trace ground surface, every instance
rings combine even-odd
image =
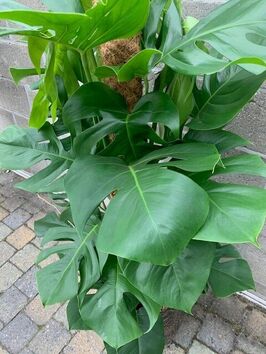
[[[29,354],[70,354],[100,354],[104,347],[99,337],[92,332],[68,332],[64,306],[56,305],[43,309],[37,291],[35,281],[36,266],[34,264],[40,245],[33,232],[33,221],[42,217],[50,208],[47,204],[36,196],[14,189],[13,185],[21,179],[12,173],[0,173],[0,318],[0,354],[10,353]],[[167,342],[165,354],[209,354],[213,353],[224,354],[232,353],[237,354],[266,354],[266,313],[237,297],[220,300],[215,300],[209,295],[200,299],[193,312],[194,316],[185,315],[175,311],[168,311],[165,315]]]

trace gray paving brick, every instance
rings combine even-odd
[[[185,315],[180,323],[180,324],[174,337],[174,341],[184,348],[186,349],[191,345],[192,341],[198,330],[201,324],[200,321],[193,317],[188,315]]]
[[[13,286],[0,296],[0,318],[5,324],[7,323],[15,317],[23,308],[27,303],[27,297],[24,295],[17,289]]]
[[[243,334],[239,336],[236,341],[236,348],[243,351],[246,354],[266,354],[266,346],[263,345],[256,340],[249,338],[245,337]]]
[[[266,314],[265,314],[261,312],[256,309],[253,309],[248,315],[246,320],[245,322],[245,326],[247,333],[256,339],[257,339],[266,345]]]
[[[255,150],[261,152],[265,154],[266,152],[265,140],[266,132],[265,118],[266,114],[266,92],[259,91],[255,97],[252,101],[232,123],[232,124],[228,126],[228,129],[250,140],[254,145],[249,146],[250,149]]]
[[[12,212],[21,206],[21,205],[26,203],[26,201],[23,197],[14,195],[10,198],[8,198],[2,203],[2,207],[3,207],[9,211]]]
[[[232,327],[221,319],[211,314],[208,314],[205,319],[197,337],[200,341],[212,349],[220,354],[228,354],[233,348],[234,341],[235,337]]]
[[[204,307],[210,307],[212,303],[214,300],[214,298],[211,292],[206,293],[208,294],[204,294],[199,298],[198,303]]]
[[[64,304],[64,305],[60,307],[60,309],[56,312],[54,316],[53,316],[56,321],[57,319],[57,321],[62,323],[67,330],[68,330],[69,327],[68,324],[66,309],[67,309],[67,304]]]
[[[16,229],[24,224],[28,220],[31,218],[31,215],[27,212],[20,208],[13,212],[7,217],[2,221],[9,227],[13,229]]]
[[[206,346],[196,340],[194,340],[192,345],[188,352],[188,354],[216,354]]]
[[[43,4],[41,0],[17,0],[17,2],[18,2],[25,5],[25,6],[29,6],[28,7],[40,10],[45,10],[46,8]]]
[[[1,203],[0,210],[0,221],[2,221],[7,215],[8,217],[9,212],[1,206],[3,205]]]
[[[11,263],[7,262],[0,268],[0,292],[2,292],[9,288],[22,274],[23,273],[19,270],[12,264]]]
[[[18,113],[22,115],[27,116],[29,115],[30,108],[28,102],[28,100],[25,89],[23,86],[18,86],[10,80],[6,79],[0,79],[0,107],[3,109]]]
[[[9,353],[8,353],[0,344],[0,353],[3,354],[11,354]]]
[[[4,130],[4,129],[13,124],[14,124],[14,119],[13,115],[9,112],[5,110],[0,108],[0,131]],[[1,55],[0,57],[1,59]]]
[[[10,73],[10,67],[18,67],[29,68],[33,67],[29,58],[27,47],[27,46],[20,44],[22,43],[17,43],[13,41],[5,40],[0,40],[1,55],[0,58],[0,75],[3,77],[7,78],[12,79],[12,77]]]
[[[163,354],[185,354],[185,352],[182,348],[178,347],[174,344],[169,344],[171,345],[166,346],[163,352]]]
[[[33,267],[23,274],[23,276],[15,282],[15,286],[21,291],[29,298],[32,298],[36,296],[38,292],[37,288],[36,277],[37,267],[33,266]]]
[[[19,115],[15,113],[14,114],[14,118],[15,124],[22,128],[28,128],[29,126],[29,119],[27,117]]]
[[[22,350],[27,343],[31,340],[38,331],[38,328],[25,314],[21,313],[13,319],[0,333],[0,342],[12,353],[17,353]]]
[[[203,1],[199,0],[187,0],[183,2],[184,6],[184,12],[187,17],[187,15],[195,17],[199,19],[203,18],[209,14],[212,11],[220,4],[226,1],[227,0],[210,0],[212,1],[207,0]]]
[[[0,241],[1,241],[9,235],[12,231],[9,227],[1,222],[0,223]]]
[[[222,299],[215,299],[211,307],[211,311],[212,311],[227,320],[231,322],[239,324],[242,320],[244,315],[247,304],[242,302],[238,297],[234,296]]]
[[[6,262],[15,252],[15,249],[7,243],[5,241],[1,241],[0,244],[0,266]]]
[[[11,262],[14,264],[20,269],[25,272],[30,268],[32,267],[39,253],[39,251],[36,247],[31,244],[27,244],[23,249],[19,251],[11,258]]]
[[[4,326],[4,325],[0,320],[0,332]]]
[[[27,348],[25,348],[20,352],[18,353],[20,354],[34,354],[32,351]]]
[[[58,354],[64,347],[68,343],[72,336],[64,329],[63,325],[51,319],[48,324],[36,335],[29,345],[29,349],[33,351],[36,354]]]

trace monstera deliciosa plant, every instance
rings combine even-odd
[[[28,128],[8,127],[0,136],[0,167],[6,169],[26,169],[42,161],[48,161],[44,168],[30,178],[18,184],[18,188],[35,193],[49,193],[62,213],[51,213],[35,224],[36,234],[42,238],[43,249],[36,262],[40,262],[54,255],[58,256],[56,261],[39,270],[37,278],[40,295],[45,305],[68,302],[67,311],[70,329],[94,330],[103,338],[108,353],[162,353],[164,344],[161,312],[163,308],[179,309],[189,313],[200,295],[209,288],[218,298],[255,287],[250,269],[233,245],[243,243],[258,245],[258,237],[264,224],[266,213],[266,191],[253,186],[232,184],[225,177],[242,174],[266,177],[266,165],[258,156],[241,153],[237,148],[250,142],[226,130],[226,126],[249,101],[266,79],[266,23],[265,0],[230,0],[200,21],[183,15],[181,0],[108,0],[95,2],[82,0],[43,0],[49,11],[35,11],[12,1],[0,0],[0,19],[8,21],[10,27],[1,27],[0,35],[16,35],[27,41],[33,68],[10,68],[16,83],[28,76],[35,77],[32,87],[36,92]],[[111,60],[116,46],[128,55]],[[132,52],[128,49],[133,42],[138,49]]]

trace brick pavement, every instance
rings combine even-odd
[[[68,330],[65,309],[67,305],[54,305],[44,309],[38,295],[35,281],[36,265],[34,264],[40,245],[33,232],[33,225],[35,220],[42,217],[50,208],[44,201],[25,192],[14,189],[14,184],[21,179],[13,173],[0,172],[0,354],[71,354],[101,354],[103,350],[103,344],[99,337],[93,332],[77,332]],[[242,354],[266,354],[266,314],[263,310],[256,307],[237,296],[221,300],[214,299],[208,295],[202,297],[193,310],[193,316],[183,314],[177,311],[169,310],[164,313],[167,341],[164,354]]]

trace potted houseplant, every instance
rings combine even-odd
[[[233,245],[240,243],[258,244],[258,237],[264,224],[266,212],[266,191],[253,186],[217,182],[217,175],[245,174],[266,177],[265,163],[257,156],[238,153],[236,147],[247,145],[248,141],[226,130],[226,126],[249,101],[266,79],[266,53],[265,48],[266,20],[264,0],[230,0],[201,21],[183,16],[181,0],[112,0],[98,1],[73,0],[43,1],[51,12],[34,11],[15,2],[0,0],[0,18],[16,23],[0,30],[0,35],[20,35],[27,39],[33,68],[12,68],[11,72],[16,83],[28,76],[36,77],[33,87],[36,91],[28,128],[10,127],[0,134],[0,167],[8,169],[26,169],[41,161],[50,161],[49,165],[30,178],[19,183],[16,187],[35,193],[48,193],[60,206],[61,214],[51,213],[35,224],[36,232],[46,247],[40,253],[37,263],[57,253],[58,260],[38,271],[37,279],[40,295],[45,305],[68,301],[67,311],[70,329],[93,329],[105,340],[107,353],[162,353],[164,342],[160,310],[164,307],[182,310],[189,313],[202,292],[210,287],[215,296],[222,297],[254,287],[250,269]]]

